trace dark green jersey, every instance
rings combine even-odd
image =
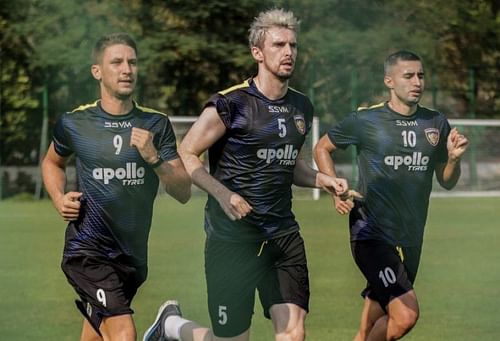
[[[147,242],[151,223],[153,202],[158,190],[159,181],[155,172],[142,158],[136,148],[130,146],[131,128],[136,127],[148,130],[154,134],[153,142],[164,160],[178,159],[175,137],[169,120],[164,114],[138,106],[134,102],[134,109],[126,115],[116,116],[105,113],[99,102],[79,108],[61,116],[55,126],[53,140],[55,149],[58,154],[65,157],[74,154],[76,158],[76,166],[78,185],[78,190],[82,192],[80,215],[77,221],[68,225],[64,255],[68,257],[85,254],[99,255],[112,258],[122,255],[127,256],[134,265],[144,265],[147,259]]]
[[[205,214],[205,228],[209,238],[233,241],[264,240],[274,238],[297,231],[299,227],[292,212],[292,190],[293,176],[297,158],[304,143],[306,134],[310,131],[313,115],[313,106],[306,96],[290,88],[283,98],[276,100],[270,100],[260,93],[251,79],[241,84],[216,94],[209,99],[207,106],[214,106],[226,128],[225,134],[209,149],[210,173],[229,189],[241,195],[252,207],[252,211],[244,218],[234,222],[229,219],[215,199],[209,196]]]
[[[329,131],[328,135],[332,143],[343,150],[350,145],[355,145],[357,152],[357,162],[359,170],[359,179],[358,190],[364,197],[359,218],[350,220],[351,240],[380,240],[394,245],[407,246],[421,245],[427,214],[429,198],[432,187],[432,180],[436,163],[445,163],[448,157],[446,143],[450,127],[444,115],[435,111],[419,106],[413,116],[404,116],[390,109],[386,103],[353,112]]]

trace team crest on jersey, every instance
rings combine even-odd
[[[439,131],[438,129],[434,128],[428,128],[424,130],[425,134],[426,137],[428,141],[432,146],[436,146],[438,144],[440,136]]]
[[[295,115],[294,118],[295,125],[297,129],[300,134],[304,135],[306,130],[304,117],[301,115]]]

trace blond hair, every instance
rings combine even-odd
[[[249,30],[249,47],[262,47],[264,42],[266,31],[272,27],[280,27],[289,29],[297,33],[299,28],[300,22],[294,15],[293,12],[282,9],[273,9],[258,13],[260,14],[255,18]]]

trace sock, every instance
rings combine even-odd
[[[188,320],[181,317],[177,315],[173,315],[167,317],[164,324],[165,335],[169,338],[173,338],[179,340],[180,340],[180,331],[183,325],[187,323],[188,323],[192,322]]]

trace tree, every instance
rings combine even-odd
[[[343,116],[355,105],[373,103],[386,98],[382,80],[382,63],[388,54],[400,49],[414,50],[423,57],[426,66],[428,87],[439,87],[440,100],[437,107],[452,116],[463,115],[470,110],[468,93],[469,87],[468,68],[475,68],[477,110],[480,117],[492,117],[500,113],[499,101],[494,95],[498,93],[499,37],[498,3],[493,0],[470,1],[462,0],[439,1],[421,0],[408,5],[407,1],[400,0],[372,1],[358,0],[348,1],[287,1],[304,22],[300,41],[300,66],[298,74],[303,75],[297,82],[301,88],[314,90],[316,108],[324,122],[330,122]],[[458,105],[451,105],[458,101],[465,101],[465,110],[460,111]],[[434,78],[437,84],[430,82]],[[431,100],[427,95],[427,103]]]
[[[1,48],[1,159],[3,163],[28,163],[37,160],[42,111],[40,98],[42,88],[49,88],[49,110],[52,123],[63,112],[95,99],[97,86],[90,74],[90,51],[95,40],[104,33],[123,30],[129,33],[138,41],[140,73],[138,99],[141,104],[159,109],[171,115],[197,115],[210,94],[250,77],[257,70],[248,50],[247,31],[250,23],[260,10],[276,6],[292,9],[303,22],[299,39],[299,58],[292,86],[304,92],[313,94],[317,114],[327,123],[342,117],[356,105],[375,103],[387,98],[382,82],[382,63],[387,54],[401,48],[414,50],[424,58],[430,86],[440,86],[438,108],[449,114],[464,116],[469,110],[469,68],[475,68],[477,117],[498,117],[500,111],[498,98],[499,40],[498,3],[494,0],[418,0],[410,5],[404,0],[283,0],[279,1],[243,0],[236,4],[226,0],[209,0],[202,2],[191,0],[110,0],[106,1],[92,0],[82,2],[75,0],[17,0],[4,2],[0,8]],[[465,110],[454,109],[452,103],[464,102]]]
[[[24,37],[16,31],[13,22],[25,20],[21,8],[26,4],[20,1],[13,3],[7,3],[1,6],[0,13],[0,32],[1,30],[0,65],[1,73],[0,78],[1,90],[0,119],[0,148],[2,164],[8,163],[33,162],[36,157],[33,147],[38,145],[36,138],[40,136],[36,128],[40,125],[40,121],[34,120],[32,115],[40,105],[36,90],[35,80],[30,71],[30,66],[27,59],[31,51]]]

